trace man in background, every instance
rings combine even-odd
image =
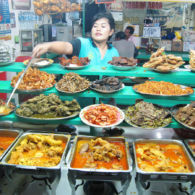
[[[112,43],[114,47],[118,50],[120,56],[123,57],[127,57],[129,58],[134,57],[135,47],[132,41],[130,41],[126,40],[126,36],[124,32],[120,31],[121,32],[117,32],[115,36],[115,41]]]

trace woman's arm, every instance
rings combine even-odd
[[[56,41],[54,42],[49,42],[37,45],[33,50],[32,57],[39,57],[43,54],[48,53],[46,52],[51,52],[59,54],[71,55],[73,52],[73,48],[72,44],[68,42]]]

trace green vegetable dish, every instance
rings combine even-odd
[[[125,121],[129,124],[135,127],[138,127],[146,129],[153,129],[167,126],[171,122],[172,118],[168,110],[157,105],[154,105],[154,104],[142,101],[139,102],[132,106],[129,106],[125,112]]]

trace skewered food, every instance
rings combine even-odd
[[[105,78],[100,80],[96,80],[91,86],[92,88],[104,91],[108,91],[119,90],[121,87],[122,89],[122,83],[118,78],[114,77],[107,77]]]
[[[186,155],[182,148],[179,144],[173,143],[162,143],[149,142],[145,143],[137,143],[135,144],[136,150],[136,154],[138,165],[138,166],[142,171],[149,172],[173,172],[188,173],[192,172],[192,170],[189,163],[189,160]]]
[[[80,110],[80,107],[77,101],[76,100],[68,101],[64,101],[60,100],[58,96],[54,94],[51,94],[47,96],[42,94],[40,95],[28,100],[22,104],[21,104],[20,108],[18,108],[16,109],[16,113],[20,116],[30,117],[37,118],[53,118],[70,116],[76,113]]]
[[[51,87],[55,84],[55,76],[52,74],[48,74],[47,72],[41,71],[40,70],[36,68],[32,68],[30,67],[25,74],[18,87],[18,89],[23,90],[28,90],[45,89]],[[11,86],[14,87],[23,72],[23,71],[18,74],[18,75],[13,77],[11,81]]]
[[[112,65],[119,66],[135,66],[137,62],[137,60],[133,58],[121,57],[112,57],[112,61],[107,62]]]
[[[195,71],[195,50],[191,50],[190,53],[190,61],[189,61],[191,69],[194,69]]]
[[[61,159],[66,143],[63,141],[55,138],[54,135],[29,134],[24,138],[11,154],[10,158],[8,162],[10,164],[17,164],[22,165],[35,166],[50,167],[58,165]]]
[[[102,126],[111,125],[115,123],[119,120],[120,116],[120,114],[117,108],[112,106],[112,107],[108,105],[104,104],[99,104],[101,105],[93,106],[92,106],[84,112],[84,117],[88,122],[93,124]]]
[[[167,109],[154,105],[151,103],[141,101],[133,105],[128,107],[125,113],[125,118],[127,122],[129,121],[139,127],[144,128],[155,128],[162,127],[168,125],[171,121],[172,118],[171,117]]]
[[[180,108],[179,109],[176,114],[175,116],[178,120],[187,125],[193,127],[195,127],[195,102],[194,102],[190,104]]]
[[[57,58],[60,60],[60,64],[64,66],[76,65],[79,66],[84,66],[88,64],[89,64],[90,61],[88,57],[78,58],[77,56],[73,56],[72,59],[67,59],[63,57]]]
[[[169,96],[178,95],[184,95],[191,94],[193,93],[193,89],[190,87],[184,87],[184,88],[180,85],[174,84],[169,82],[161,81],[146,81],[146,82],[142,84],[138,84],[133,86],[133,89],[141,93],[147,94],[160,95],[171,95]]]
[[[181,57],[178,57],[171,54],[172,55],[165,55],[164,52],[164,48],[161,48],[156,51],[156,52],[151,55],[150,60],[143,65],[143,67],[147,68],[151,68],[155,70],[157,70],[163,72],[168,72],[172,70],[174,70],[185,63],[182,59]]]
[[[65,74],[61,80],[57,83],[56,87],[61,91],[69,93],[74,93],[82,91],[86,89],[90,86],[90,82],[86,79],[75,73],[71,72],[66,74]]]
[[[74,168],[87,168],[104,169],[125,170],[127,170],[127,162],[124,143],[123,143],[119,141],[108,141],[101,138],[95,138],[97,139],[85,140],[80,140],[77,142],[77,146],[75,154],[75,158],[73,159],[72,166]]]

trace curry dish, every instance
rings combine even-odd
[[[190,167],[189,161],[181,146],[178,144],[170,143],[164,144],[166,143],[158,143],[151,142],[147,143],[136,143],[136,154],[138,166],[142,171],[151,172],[173,172],[188,173],[193,171]]]
[[[58,165],[61,159],[66,143],[63,141],[59,139],[55,139],[53,135],[28,134],[25,138],[24,138],[11,154],[10,158],[8,162],[8,163],[13,164],[36,166],[49,167]]]
[[[126,156],[125,145],[123,142],[119,141],[108,141],[104,140],[101,138],[96,138],[98,139],[84,140],[78,140],[74,158],[71,165],[74,168],[86,168],[103,169],[122,170],[126,170],[128,169],[127,160]]]
[[[0,157],[4,152],[10,145],[11,143],[12,145],[12,143],[15,139],[15,137],[13,137],[1,136],[0,139]]]

